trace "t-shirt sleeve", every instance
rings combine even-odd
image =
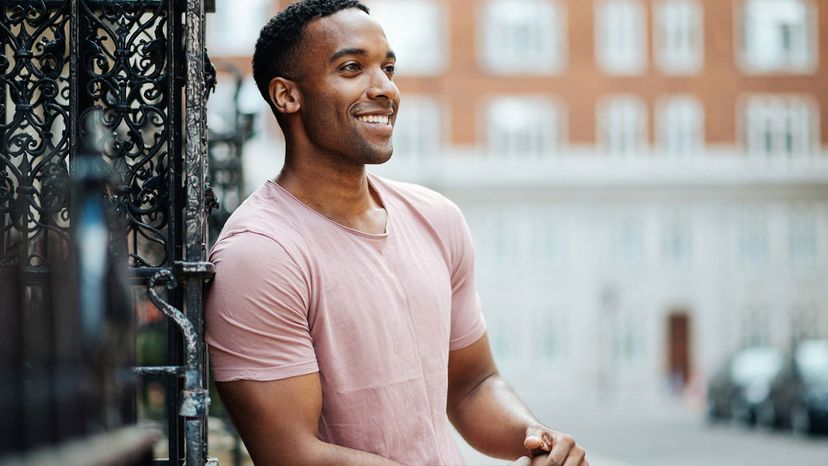
[[[470,231],[460,210],[456,205],[448,201],[449,211],[448,219],[449,223],[451,258],[452,315],[450,343],[450,350],[454,351],[468,346],[477,341],[486,332],[486,325],[482,314],[480,298],[475,287],[474,264],[474,249]]]
[[[248,380],[276,380],[319,371],[310,334],[308,319],[309,288],[305,273],[282,245],[268,237],[250,232],[242,232],[223,238],[210,254],[217,271],[208,294],[205,308],[206,340],[209,346],[213,374],[216,381]]]

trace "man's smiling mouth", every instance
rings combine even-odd
[[[373,124],[388,125],[390,124],[390,119],[388,115],[361,115],[356,118],[364,122]]]

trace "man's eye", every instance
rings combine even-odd
[[[357,63],[350,63],[343,65],[341,68],[341,70],[350,72],[359,71],[360,67]]]
[[[395,73],[396,69],[396,65],[392,64],[391,65],[387,65],[383,68],[386,73],[392,75]]]

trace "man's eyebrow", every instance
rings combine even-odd
[[[352,55],[363,55],[361,56],[367,55],[367,51],[365,49],[357,48],[345,48],[336,52],[331,56],[329,61],[333,62],[345,56]]]
[[[365,49],[357,48],[345,48],[336,52],[330,57],[329,61],[334,62],[341,58],[345,56],[352,55],[356,55],[365,56],[369,54]],[[386,55],[386,59],[396,59],[396,54],[392,51],[388,51]]]

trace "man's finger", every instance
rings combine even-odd
[[[574,445],[570,451],[563,466],[584,466],[585,462],[585,451],[578,445]]]
[[[549,466],[564,466],[567,458],[575,443],[574,439],[571,435],[561,434],[562,435],[556,436],[549,454],[547,464]]]
[[[524,445],[527,450],[531,451],[538,450],[542,450],[549,451],[549,447],[545,448],[544,449],[545,443],[540,435],[536,434],[528,434],[524,442]]]
[[[532,455],[536,457],[538,452],[549,452],[551,449],[552,443],[546,430],[540,426],[530,426],[527,430],[524,443],[525,448],[534,454]]]

